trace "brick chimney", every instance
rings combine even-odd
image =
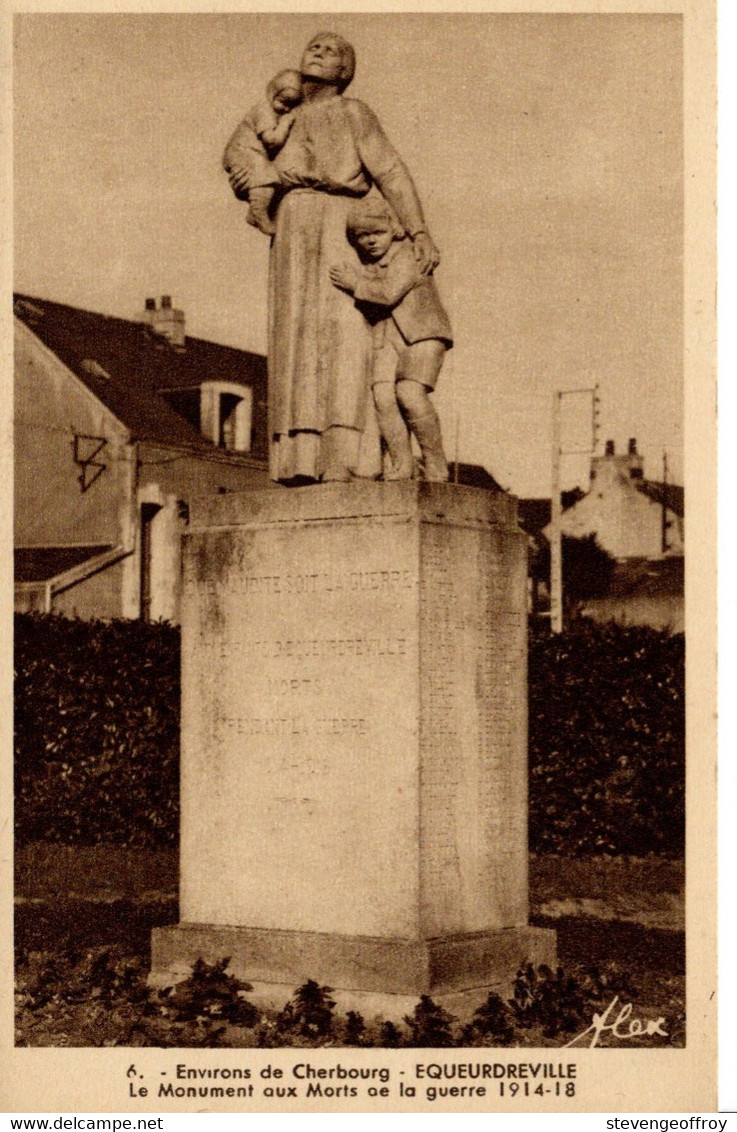
[[[610,439],[606,441],[604,455],[592,458],[590,476],[592,483],[596,480],[600,488],[605,483],[609,484],[624,479],[641,479],[643,475],[643,457],[638,453],[636,439],[629,438],[627,453],[620,455],[616,454],[615,441]]]
[[[155,298],[146,298],[144,311],[141,320],[152,328],[154,332],[162,336],[173,346],[179,348],[185,348],[185,316],[183,311],[173,308],[171,296],[166,295],[161,297],[159,306]]]
[[[631,479],[643,479],[644,458],[637,452],[637,443],[635,438],[630,438],[628,445],[628,460],[629,474]]]

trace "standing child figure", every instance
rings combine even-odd
[[[443,449],[439,418],[429,396],[435,387],[446,352],[452,345],[452,330],[431,274],[422,274],[409,241],[382,199],[364,199],[351,208],[347,220],[347,236],[363,263],[359,266],[345,264],[330,268],[331,282],[353,296],[374,328],[374,361],[372,387],[379,428],[387,447],[392,466],[385,479],[411,479],[414,471],[410,433],[416,437],[422,456],[425,480],[443,482],[448,480],[448,466]]]
[[[278,73],[267,85],[266,92],[267,97],[252,108],[232,136],[226,148],[223,163],[235,195],[250,204],[248,221],[267,235],[273,235],[275,226],[269,211],[280,176],[270,163],[285,143],[294,122],[294,109],[302,100],[301,74],[297,70],[287,69]]]

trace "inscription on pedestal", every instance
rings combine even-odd
[[[185,742],[202,753],[182,790],[191,792],[188,851],[196,881],[183,882],[183,915],[187,920],[379,935],[394,932],[411,934],[416,924],[416,870],[395,860],[398,841],[415,838],[412,801],[418,788],[410,767],[416,739],[418,698],[416,666],[407,666],[408,655],[416,653],[417,564],[407,526],[388,524],[378,533],[347,522],[326,541],[325,529],[303,522],[289,529],[256,527],[194,535],[185,578],[195,616],[185,635],[196,643],[184,657],[193,710],[184,712]],[[204,773],[217,806],[208,805],[197,782]],[[207,850],[211,825],[219,830],[220,852]]]
[[[526,713],[525,538],[515,526],[513,500],[455,486],[406,483],[249,493],[206,501],[186,540],[183,615],[182,849],[181,926],[154,933],[153,963],[162,969],[173,957],[217,959],[231,953],[241,977],[293,985],[312,977],[337,987],[419,994],[493,985],[526,960],[554,963],[554,935],[526,927]]]

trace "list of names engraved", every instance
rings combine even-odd
[[[423,864],[422,899],[427,933],[474,931],[516,921],[519,870],[524,867],[525,831],[520,822],[525,786],[525,735],[524,672],[525,668],[524,569],[517,532],[453,530],[435,524],[423,531],[421,625],[422,744],[421,755]]]

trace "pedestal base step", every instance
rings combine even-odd
[[[211,964],[229,956],[229,971],[245,982],[277,986],[281,1005],[290,998],[294,988],[311,979],[339,991],[389,997],[399,996],[414,1004],[422,993],[436,997],[473,991],[474,1007],[480,1004],[489,988],[508,987],[521,963],[556,965],[556,934],[551,930],[526,926],[422,940],[343,936],[330,934],[186,923],[152,930],[152,981],[160,985],[185,978],[198,957]]]
[[[330,997],[335,1003],[334,1013],[338,1018],[352,1011],[359,1013],[368,1026],[390,1021],[398,1025],[408,1016],[412,1016],[420,998],[419,994],[403,995],[331,988]],[[507,1002],[513,995],[513,983],[510,977],[502,982],[463,991],[430,995],[435,1004],[448,1012],[457,1023],[463,1025],[471,1021],[475,1013],[485,1002],[489,993],[494,992]],[[259,1011],[273,1015],[280,1012],[293,997],[298,983],[266,983],[249,980],[250,989],[245,996]],[[149,984],[160,989],[172,985],[173,979],[184,979],[190,970],[182,968],[163,976],[151,976]]]

